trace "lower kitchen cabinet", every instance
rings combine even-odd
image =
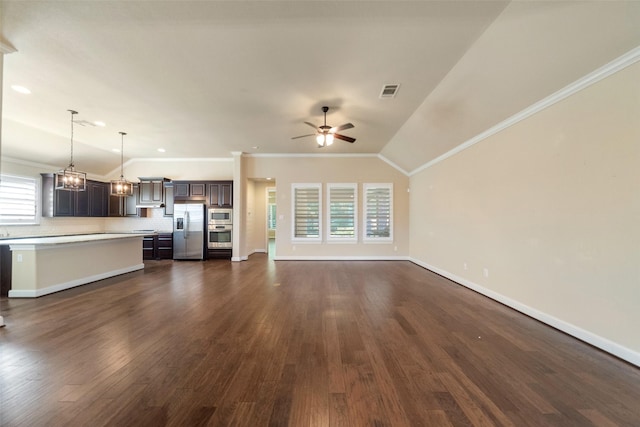
[[[157,259],[173,259],[173,237],[172,233],[159,233],[157,236]]]
[[[143,259],[148,260],[173,259],[173,240],[172,233],[158,233],[160,234],[145,236],[143,238]]]
[[[216,249],[208,249],[207,252],[207,259],[231,259],[232,257],[232,249],[228,248],[220,248]]]

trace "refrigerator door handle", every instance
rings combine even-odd
[[[186,222],[185,227],[185,231],[183,234],[184,239],[186,240],[187,238],[187,233],[189,229],[189,213],[187,210],[185,213],[185,220]]]

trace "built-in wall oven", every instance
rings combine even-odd
[[[214,249],[223,248],[232,248],[232,225],[224,224],[215,224],[209,223],[207,232],[208,236],[208,248]]]
[[[232,248],[232,234],[233,210],[231,209],[210,207],[208,210],[207,244],[209,249],[227,249]]]

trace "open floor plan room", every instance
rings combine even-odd
[[[247,262],[149,261],[145,269],[35,299],[2,299],[0,308],[8,326],[0,330],[0,425],[7,426],[165,426],[462,426],[636,426],[640,424],[640,371],[630,364],[407,261],[273,261],[265,254],[253,254]]]

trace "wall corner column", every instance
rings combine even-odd
[[[16,52],[16,49],[4,42],[0,38],[0,118],[2,117],[3,93],[2,91],[3,85],[4,55],[11,53]],[[2,172],[2,120],[0,119],[0,176]],[[5,325],[3,317],[0,312],[0,327],[6,326]],[[1,6],[0,2],[0,18],[2,13]]]

